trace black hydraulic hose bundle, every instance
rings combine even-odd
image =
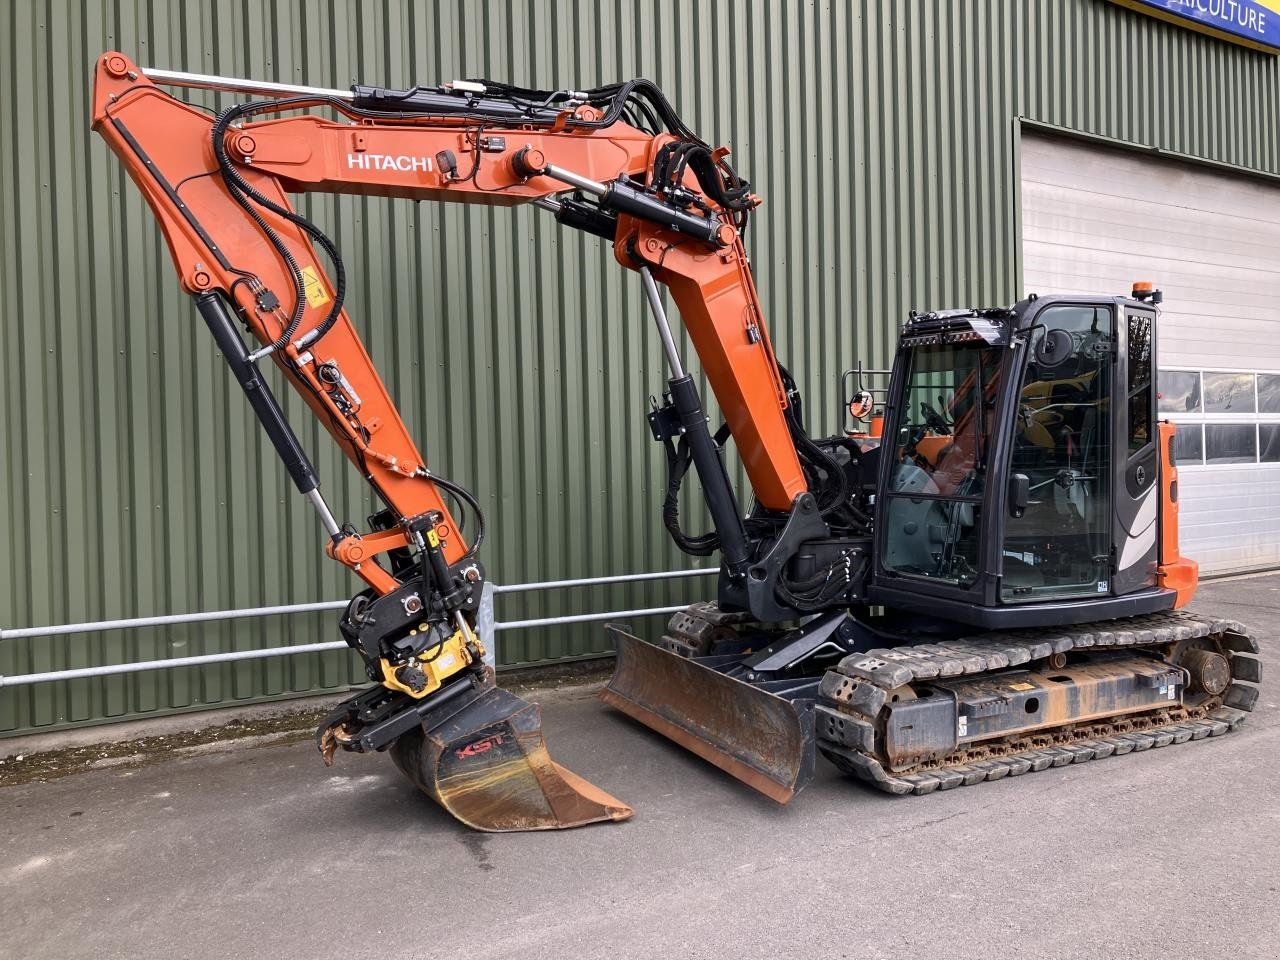
[[[461,485],[433,473],[428,473],[430,479],[437,485],[466,503],[475,515],[476,519],[476,532],[474,540],[470,543],[467,552],[461,560],[469,560],[474,558],[485,539],[487,527],[486,517],[478,500],[473,493]],[[458,524],[462,526],[459,519]]]
[[[295,297],[293,309],[286,327],[271,345],[273,350],[281,350],[292,340],[301,322],[306,303],[303,276],[296,259],[278,235],[252,205],[250,201],[297,225],[325,251],[333,266],[334,296],[329,311],[316,329],[312,341],[320,340],[335,324],[343,306],[346,289],[345,265],[335,245],[315,224],[293,211],[279,205],[264,195],[245,180],[227,157],[225,142],[225,132],[235,120],[255,113],[281,110],[315,103],[312,98],[293,98],[285,100],[254,101],[229,107],[216,116],[212,131],[212,147],[225,183],[236,202],[245,210],[259,227],[287,266],[292,277]]]
[[[664,525],[679,550],[693,556],[709,556],[720,548],[720,538],[715,531],[699,535],[687,535],[681,527],[679,517],[679,496],[683,481],[693,461],[692,451],[683,435],[677,443],[667,436],[663,441],[668,461],[668,481],[663,503],[662,516]],[[728,424],[722,424],[714,435],[715,444],[722,446],[730,436]]]
[[[815,487],[819,489],[818,503],[821,514],[825,517],[844,505],[848,495],[847,480],[843,469],[837,461],[810,438],[803,424],[801,399],[794,378],[783,364],[778,364],[778,371],[789,399],[785,414],[790,434],[801,460]]]
[[[861,579],[862,569],[866,564],[865,558],[858,561],[858,570],[854,570],[851,560],[846,555],[805,581],[790,582],[780,576],[775,589],[780,599],[795,610],[802,612],[819,612],[828,609],[846,593],[851,585]]]
[[[819,482],[814,485],[820,488],[819,510],[824,517],[844,504],[848,494],[845,474],[839,463],[812,440],[794,415],[788,410],[786,417],[790,434],[802,462],[809,470],[811,476]]]
[[[666,191],[680,190],[686,169],[692,169],[696,178],[704,193],[730,215],[741,232],[745,226],[747,217],[753,206],[750,183],[741,179],[723,160],[717,160],[709,146],[697,140],[674,140],[661,147],[656,154],[651,179],[651,186]],[[694,199],[706,212],[710,212],[705,203]]]
[[[638,122],[637,127],[655,135],[664,130],[681,139],[701,142],[672,106],[656,83],[639,77],[630,81],[608,84],[582,92],[537,90],[486,79],[473,79],[466,81],[483,92],[417,86],[402,91],[366,85],[353,86],[354,99],[348,102],[322,98],[345,112],[376,118],[401,119],[428,117],[466,120],[512,126],[549,126],[560,123],[568,127],[595,129],[607,127],[627,118]],[[597,120],[566,114],[582,102],[601,109],[601,115]]]
[[[484,79],[469,81],[484,86],[486,97],[497,96],[524,108],[533,122],[546,122],[581,97],[588,104],[602,108],[602,116],[596,121],[573,116],[566,121],[569,126],[596,128],[611,126],[629,114],[642,123],[641,128],[656,134],[665,130],[675,136],[687,140],[702,142],[684,122],[658,86],[648,79],[636,78],[628,81],[603,85],[576,95],[569,90],[553,91],[537,90]],[[459,111],[475,117],[510,121],[510,117],[500,116],[479,111]],[[415,88],[410,94],[422,92],[422,88]]]

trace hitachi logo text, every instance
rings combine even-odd
[[[417,157],[405,155],[392,155],[368,153],[348,153],[348,168],[374,171],[391,170],[403,172],[419,171],[430,172],[433,167],[432,157]]]

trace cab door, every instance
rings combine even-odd
[[[1159,500],[1159,465],[1156,420],[1156,357],[1155,310],[1127,301],[1120,301],[1123,320],[1119,325],[1122,335],[1117,353],[1115,397],[1124,400],[1114,406],[1117,461],[1114,549],[1116,558],[1111,594],[1119,596],[1156,584]]]
[[[1116,469],[1113,444],[1115,303],[1066,302],[1047,305],[1035,316],[1028,342],[1022,382],[1014,403],[1008,474],[1021,480],[1027,491],[1027,503],[1005,518],[1001,560],[1001,600],[1005,603],[1025,603],[1074,598],[1093,598],[1110,593],[1112,576],[1113,510],[1111,504]]]

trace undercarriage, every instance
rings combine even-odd
[[[1256,641],[1240,623],[1177,611],[1048,630],[980,632],[942,638],[883,617],[828,614],[790,630],[769,630],[705,603],[676,614],[660,644],[649,644],[613,626],[620,664],[603,699],[778,801],[785,803],[813,777],[818,752],[844,772],[891,794],[915,795],[1221,735],[1240,725],[1256,703],[1261,672]]]

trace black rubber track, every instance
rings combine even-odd
[[[817,713],[818,749],[840,769],[890,794],[919,795],[1055,767],[1218,736],[1237,728],[1257,702],[1261,672],[1256,641],[1240,623],[1176,611],[1049,631],[998,632],[938,643],[875,650],[847,657],[824,677]],[[1140,714],[1083,723],[1064,731],[1041,731],[997,743],[988,758],[971,759],[985,744],[964,748],[965,756],[895,775],[885,757],[876,755],[875,724],[891,690],[917,681],[1001,671],[1060,653],[1098,648],[1157,648],[1200,638],[1215,640],[1231,657],[1232,683],[1212,707],[1180,713],[1164,723]],[[1034,740],[1040,745],[1027,749],[1015,749],[1012,744]]]

